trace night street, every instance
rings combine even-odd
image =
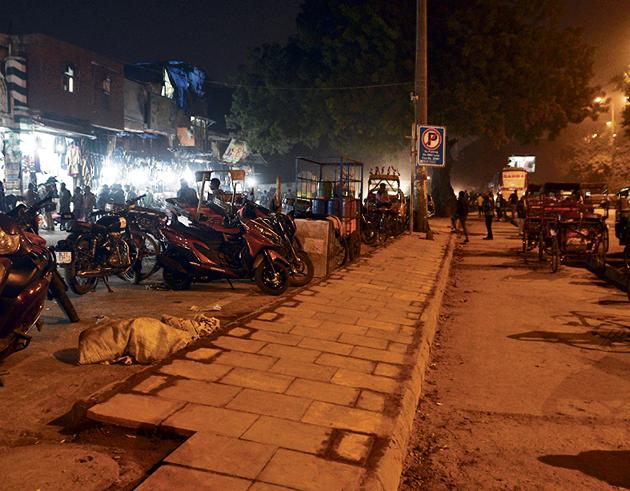
[[[630,318],[625,294],[583,268],[566,266],[553,276],[547,263],[539,263],[536,254],[522,255],[513,225],[499,224],[494,242],[480,242],[481,223],[475,220],[471,228],[477,236],[457,253],[442,312],[442,322],[424,389],[426,396],[419,406],[401,489],[605,489],[630,487],[630,424]]]
[[[311,0],[20,0],[0,5],[0,491],[217,491],[630,490],[630,0]]]

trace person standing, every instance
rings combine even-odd
[[[482,207],[484,199],[484,198],[481,192],[477,196],[476,201],[478,213],[478,217],[481,218],[483,217],[483,211]]]
[[[513,222],[515,218],[515,214],[518,202],[519,202],[519,198],[517,193],[515,189],[510,195],[508,199],[509,199],[509,202],[511,214],[511,218],[512,222]]]
[[[110,190],[108,185],[104,184],[102,187],[97,199],[96,205],[99,210],[103,210],[110,197]]]
[[[54,222],[52,214],[56,211],[56,204],[53,200],[59,197],[56,185],[57,180],[53,177],[50,177],[44,185],[41,192],[41,199],[48,198],[52,199],[44,206],[45,215],[46,227],[48,231],[55,231]]]
[[[456,207],[456,213],[460,223],[465,238],[464,243],[468,243],[469,240],[466,223],[467,217],[469,212],[468,197],[464,191],[460,191],[458,197]]]
[[[4,185],[3,181],[0,180],[0,213],[6,213],[9,211],[7,205],[5,193]]]
[[[74,191],[74,195],[72,197],[73,211],[74,215],[77,220],[83,220],[84,203],[83,196],[81,188],[77,186]]]
[[[29,183],[28,186],[27,191],[23,197],[24,202],[27,206],[31,206],[35,204],[38,200],[38,196],[35,190],[35,186],[33,183]]]
[[[487,236],[482,239],[484,240],[493,240],[492,224],[494,216],[494,201],[491,193],[488,195],[484,193],[484,200],[482,206],[483,213],[485,218],[485,222],[487,230]]]
[[[96,204],[96,198],[95,194],[91,191],[91,187],[86,185],[84,189],[83,200],[83,215],[86,220],[90,218],[90,216],[94,209]]]
[[[65,183],[61,183],[60,187],[59,196],[60,226],[63,231],[65,229],[66,219],[65,217],[71,213],[71,208],[70,208],[72,197],[71,193],[67,188]]]
[[[517,221],[518,223],[519,235],[523,236],[524,223],[526,218],[526,214],[527,206],[525,196],[521,196],[516,205]]]

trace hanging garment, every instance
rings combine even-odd
[[[81,152],[79,147],[75,143],[71,143],[68,148],[66,155],[66,160],[68,171],[68,175],[73,177],[77,177],[80,173],[81,157]]]

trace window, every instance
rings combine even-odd
[[[63,76],[63,88],[65,92],[71,93],[75,92],[76,71],[75,67],[71,64],[67,64],[64,71]]]

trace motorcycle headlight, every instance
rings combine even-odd
[[[5,255],[14,254],[18,250],[20,243],[20,236],[17,234],[14,235],[6,233],[4,230],[0,229],[0,255]]]

